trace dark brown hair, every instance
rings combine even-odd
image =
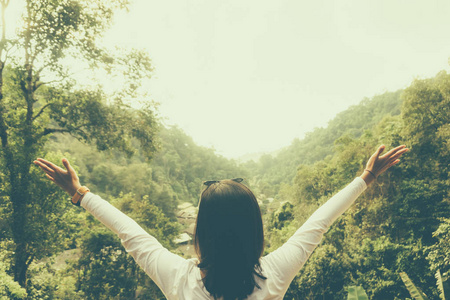
[[[245,299],[254,289],[259,287],[255,281],[255,276],[264,279],[259,261],[263,251],[264,243],[264,237],[262,219],[260,209],[255,196],[245,185],[231,180],[222,180],[211,183],[201,194],[194,239],[195,248],[200,260],[198,267],[204,272],[203,282],[209,293],[216,299],[221,297],[225,300]]]

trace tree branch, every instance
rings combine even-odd
[[[4,119],[3,118],[3,107],[0,107],[0,135],[1,143],[4,150],[7,147],[8,143],[8,137],[7,126]]]
[[[22,80],[21,79],[19,84],[21,88],[21,89],[25,96],[26,96],[28,91],[26,87],[26,82]]]
[[[33,255],[35,254],[31,255],[27,258],[26,263],[26,265],[29,266],[32,262],[33,261],[35,256]]]
[[[36,71],[35,72],[36,75],[39,76],[40,76],[40,73],[46,68],[52,64],[50,63],[44,65]]]
[[[53,104],[54,103],[47,103],[47,104],[43,106],[37,114],[33,117],[32,118],[33,121],[39,117],[47,107]]]
[[[55,80],[53,80],[46,82],[41,82],[41,81],[37,83],[34,84],[34,91],[35,91],[40,87],[43,85],[54,83],[62,82],[64,80],[70,76],[68,75],[64,76],[63,77],[63,78]]]
[[[53,83],[58,83],[62,82],[73,75],[77,73],[75,72],[71,72],[73,73],[62,75],[60,75],[61,77],[62,78],[53,80],[45,82],[38,81],[40,82],[35,82],[33,87],[33,91],[35,91],[41,87],[41,86],[46,85]],[[40,72],[48,66],[51,64],[48,64],[42,67],[36,72],[35,73],[36,78],[39,78],[40,76]]]
[[[8,61],[9,56],[9,52],[13,49],[14,49],[15,45],[14,44],[10,44],[12,45],[8,48],[4,48],[4,50],[3,48],[4,54],[3,66],[5,66],[7,61]],[[1,61],[1,56],[0,59]]]
[[[90,123],[85,123],[73,128],[45,128],[43,134],[43,136],[53,133],[68,133],[72,134],[75,131],[79,130],[83,132],[84,133],[81,129],[83,127],[89,124]]]
[[[45,50],[43,49],[39,49],[41,50],[35,49],[35,52],[29,56],[31,57],[30,61],[30,64],[34,65],[35,60],[39,54],[40,54]]]
[[[72,131],[68,129],[66,129],[50,128],[45,128],[43,134],[43,136],[54,133],[68,133]]]

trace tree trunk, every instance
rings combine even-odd
[[[11,183],[11,201],[13,205],[13,238],[16,245],[16,249],[14,257],[14,278],[22,287],[26,288],[28,268],[33,259],[32,250],[29,243],[32,238],[27,230],[28,224],[28,211],[31,200],[31,195],[29,191],[30,177],[30,167],[35,151],[33,151],[35,140],[33,136],[34,130],[32,122],[33,112],[33,104],[35,103],[33,86],[34,80],[33,67],[31,63],[30,51],[30,37],[28,34],[25,39],[25,61],[24,65],[26,73],[20,84],[22,88],[24,100],[26,101],[27,112],[22,133],[23,139],[23,148],[19,150],[24,156],[16,160],[15,170],[18,170],[18,179],[15,183]],[[27,1],[27,11],[29,12],[30,1]],[[28,28],[30,28],[30,24],[28,19]],[[14,169],[9,171],[13,173]]]
[[[13,240],[14,240],[16,247],[14,254],[14,263],[13,268],[14,276],[14,280],[18,282],[22,287],[26,288],[27,275],[28,267],[32,260],[29,250],[28,241],[28,233],[26,232],[27,222],[27,203],[29,203],[29,194],[26,188],[24,191],[20,186],[11,186],[12,193],[11,194],[11,200],[13,208],[12,225]]]
[[[28,264],[29,259],[29,255],[26,250],[27,246],[26,247],[26,242],[22,243],[16,243],[16,247],[14,261],[15,266],[14,269],[14,280],[18,282],[19,283],[21,287],[26,288],[27,286],[27,274],[29,263]]]

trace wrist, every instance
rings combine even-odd
[[[360,177],[365,181],[367,186],[368,186],[376,180],[376,177],[371,173],[367,171],[369,170],[364,170]]]
[[[72,197],[76,194],[77,190],[82,187],[80,183],[78,183],[80,182],[76,183],[72,186],[67,189],[66,190],[68,194]]]
[[[85,186],[81,186],[81,187],[77,189],[71,200],[72,204],[78,206],[80,206],[81,201],[85,195],[85,194],[91,190]]]

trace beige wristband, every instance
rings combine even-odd
[[[85,186],[81,186],[83,187],[78,188],[76,192],[73,196],[71,201],[73,205],[80,206],[81,201],[85,194],[91,190]]]

